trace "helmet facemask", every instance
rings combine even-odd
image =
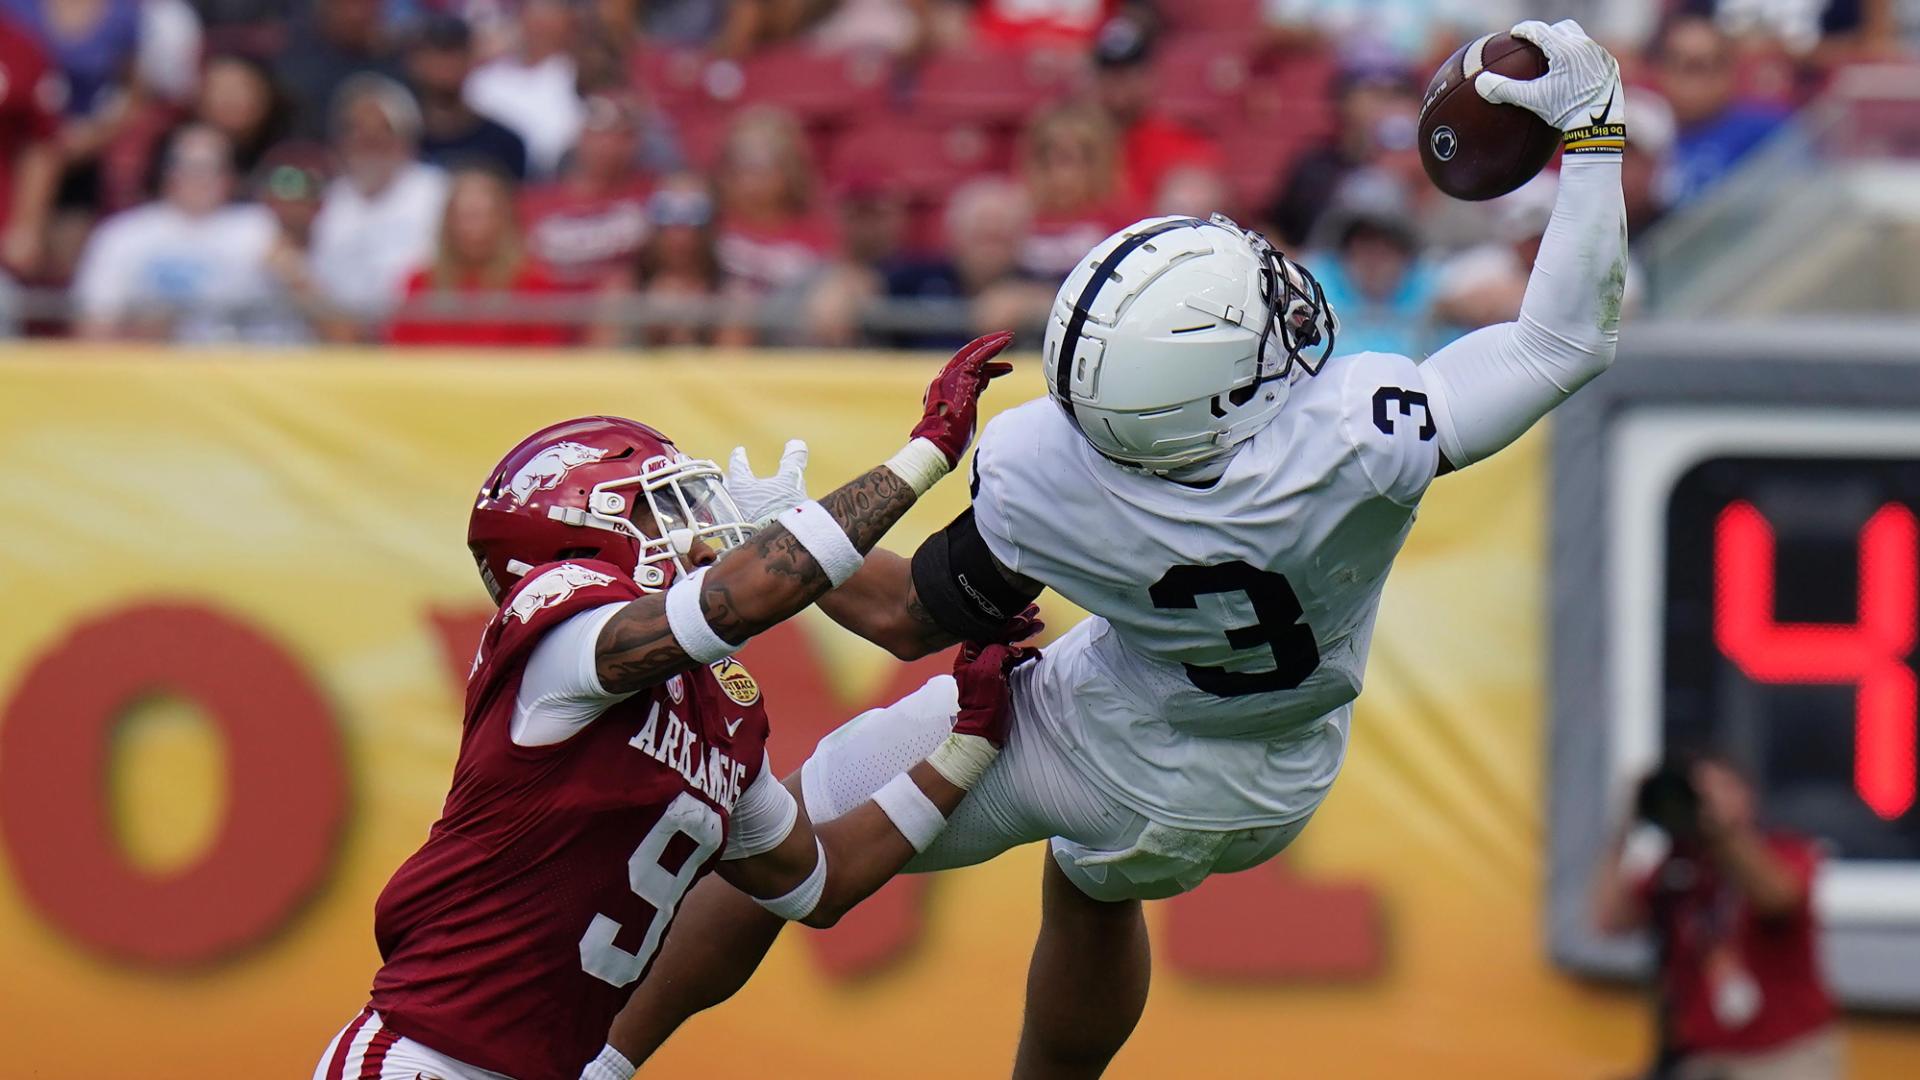
[[[668,575],[660,564],[669,563],[683,576],[696,569],[688,559],[696,543],[703,543],[722,553],[743,544],[755,529],[745,521],[724,486],[722,472],[714,462],[680,455],[649,457],[635,476],[602,482],[590,489],[588,508],[576,523],[627,534],[638,542],[640,555],[634,568],[635,581],[644,589],[654,592],[665,585]],[[638,502],[643,501],[655,529],[650,533],[633,520]]]
[[[1306,267],[1282,254],[1260,233],[1242,228],[1224,215],[1214,214],[1210,223],[1236,232],[1248,242],[1261,264],[1261,288],[1269,314],[1259,344],[1260,382],[1290,379],[1297,370],[1316,377],[1333,351],[1340,322],[1327,301],[1322,286]]]

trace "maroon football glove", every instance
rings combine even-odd
[[[999,629],[996,636],[987,643],[998,643],[1015,644],[1037,636],[1045,630],[1045,623],[1040,617],[1040,611],[1037,605],[1030,604],[1024,611],[1005,622]]]
[[[952,729],[954,734],[982,737],[997,748],[1005,746],[1011,722],[1010,694],[1008,676],[1012,669],[1041,655],[1038,649],[1000,644],[983,645],[971,642],[963,644],[955,663],[954,673],[958,688],[959,711]]]
[[[957,465],[971,443],[976,428],[978,399],[987,382],[1011,371],[1011,363],[992,361],[1013,339],[1012,331],[1003,331],[975,339],[956,353],[929,386],[924,399],[924,414],[911,436],[929,440],[944,454],[950,467]]]

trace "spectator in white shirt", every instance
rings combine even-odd
[[[222,133],[198,123],[178,130],[165,154],[159,200],[111,216],[94,231],[80,259],[73,287],[80,336],[96,339],[126,339],[208,341],[236,339],[248,310],[261,303],[264,263],[276,231],[271,213],[257,205],[229,205],[234,185],[230,143]]]
[[[578,71],[571,51],[575,30],[575,13],[567,0],[528,0],[521,9],[517,48],[481,66],[466,80],[465,97],[472,109],[512,129],[526,143],[530,176],[550,177],[578,138],[585,117],[578,89]]]
[[[422,122],[417,105],[407,89],[385,76],[362,74],[344,84],[334,105],[334,146],[341,173],[328,187],[313,232],[313,271],[321,294],[331,306],[363,320],[379,320],[401,301],[408,276],[431,257],[448,189],[446,174],[414,159]]]

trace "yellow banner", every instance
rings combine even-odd
[[[533,428],[576,413],[623,413],[658,425],[694,454],[722,458],[738,442],[769,465],[788,436],[808,439],[816,494],[884,458],[902,442],[937,358],[714,357],[465,359],[342,353],[259,360],[16,349],[0,366],[0,792],[0,1077],[306,1077],[331,1034],[359,1010],[377,960],[370,931],[373,897],[433,821],[452,772],[464,671],[488,607],[463,541],[471,494],[501,453]],[[1647,1025],[1636,993],[1583,986],[1549,968],[1541,935],[1543,454],[1532,438],[1438,487],[1388,588],[1346,775],[1284,862],[1212,883],[1150,909],[1157,973],[1145,1019],[1112,1076],[1597,1077],[1622,1074],[1642,1056]],[[966,871],[898,881],[833,932],[790,931],[747,992],[676,1037],[651,1075],[982,1078],[1005,1073],[1018,1027],[1027,954],[1038,922],[1039,847]],[[934,668],[896,663],[810,614],[754,645],[743,658],[769,692],[783,771],[838,721],[918,685]],[[1853,1076],[1912,1076],[1920,1035],[1892,1024],[1849,1029]],[[965,484],[948,481],[890,536],[889,546],[909,550],[964,506]],[[1031,365],[993,388],[996,409],[1041,392]],[[1079,615],[1057,603],[1047,611],[1056,631]]]

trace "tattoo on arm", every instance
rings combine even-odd
[[[611,618],[601,632],[596,645],[596,673],[604,689],[613,693],[627,693],[643,689],[686,667],[689,659],[672,634],[666,613],[664,593],[633,600]]]
[[[702,580],[701,607],[711,629],[728,642],[738,644],[799,612],[833,588],[830,579],[804,546],[782,526],[775,524],[759,530],[743,547],[727,554]],[[656,683],[691,663],[670,630],[663,593],[635,600],[613,617],[602,631],[596,650],[596,668],[603,687],[612,692],[631,692]],[[820,500],[857,549],[866,554],[917,499],[912,489],[888,468],[879,466]]]
[[[833,588],[830,579],[804,546],[782,526],[775,524],[759,531],[741,551],[732,553],[705,578],[701,606],[713,630],[729,642],[741,643],[813,603]],[[918,498],[911,488],[889,469],[881,465],[819,501],[860,552],[867,553]],[[735,558],[752,562],[773,582],[761,579],[760,590],[774,583],[786,589],[784,596],[753,596],[751,605],[744,606],[736,600],[732,575],[718,572]]]
[[[917,497],[911,488],[887,467],[881,466],[826,496],[820,502],[842,528],[855,547],[863,553],[870,551],[882,537],[914,503]]]

